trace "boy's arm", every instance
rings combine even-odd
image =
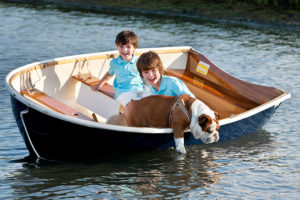
[[[185,84],[184,82],[179,79],[175,79],[178,81],[174,82],[176,85],[171,86],[174,90],[174,92],[177,96],[183,94],[187,94],[192,97],[195,98],[196,98],[195,96],[189,89]]]
[[[99,83],[96,84],[92,86],[92,89],[95,90],[100,90],[101,86],[107,82],[112,79],[113,75],[110,75],[107,71],[105,74],[99,82]]]

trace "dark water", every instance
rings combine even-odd
[[[114,14],[59,10],[50,6],[30,6],[4,3],[0,1],[0,64],[1,88],[0,104],[0,199],[201,199],[300,199],[300,111],[300,33],[251,27],[231,25],[204,21],[191,21],[177,18],[163,17],[159,18],[133,15],[126,13]],[[255,133],[229,141],[210,145],[194,146],[187,147],[187,155],[179,155],[171,149],[106,157],[95,161],[76,163],[36,163],[24,159],[28,154],[11,112],[9,97],[4,85],[4,79],[8,72],[20,66],[37,61],[70,55],[95,52],[114,49],[114,36],[123,29],[130,29],[136,32],[140,39],[140,47],[151,47],[189,45],[199,50],[206,55],[215,63],[229,73],[246,81],[275,87],[291,93],[293,97],[282,104],[275,114],[263,129]]]

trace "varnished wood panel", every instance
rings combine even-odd
[[[219,68],[215,65],[207,58],[203,55],[193,50],[190,51],[187,63],[187,70],[196,75],[202,78],[210,81],[226,89],[232,93],[238,95],[252,102],[256,102],[253,106],[260,105],[274,99],[284,93],[284,92],[272,87],[261,86],[243,81],[232,76],[226,73]],[[207,75],[202,75],[201,73],[197,73],[196,69],[198,64],[200,60],[210,65]],[[246,105],[241,105],[244,106]]]
[[[70,107],[64,103],[40,91],[35,89],[29,92],[24,90],[22,93],[25,97],[26,96],[51,109],[62,114],[68,115],[70,116],[77,117],[82,119],[91,120],[90,118],[83,114],[79,112],[75,109]]]

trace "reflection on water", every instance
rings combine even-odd
[[[0,0],[0,86],[0,122],[0,199],[64,199],[68,198],[89,199],[202,199],[298,199],[300,194],[299,187],[300,137],[299,133],[300,105],[300,72],[299,68],[300,58],[300,33],[281,30],[264,29],[242,26],[231,25],[200,20],[190,20],[172,17],[139,16],[128,13],[94,13],[71,10],[60,10],[52,6],[34,6],[5,3]],[[250,82],[275,87],[291,93],[293,98],[282,104],[270,121],[261,131],[232,140],[216,144],[186,147],[188,154],[183,156],[176,153],[172,149],[121,155],[103,158],[94,161],[74,163],[37,163],[22,159],[28,154],[12,115],[8,95],[4,85],[6,73],[20,66],[37,61],[70,55],[103,51],[115,49],[114,38],[116,33],[129,28],[139,35],[139,47],[184,46],[191,46],[203,53],[216,64],[232,75]]]
[[[265,131],[259,131],[259,132],[241,137],[233,140],[213,145],[193,146],[187,147],[188,155],[183,155],[177,154],[173,149],[138,153],[114,156],[92,161],[81,163],[52,163],[44,162],[39,164],[24,162],[22,168],[18,169],[12,173],[13,175],[7,178],[7,182],[16,182],[12,187],[16,196],[21,199],[33,197],[50,198],[56,195],[62,195],[66,198],[84,197],[93,198],[125,198],[134,197],[149,198],[196,197],[200,195],[208,195],[213,197],[217,195],[211,187],[216,186],[224,176],[232,176],[243,167],[244,162],[258,163],[264,152],[272,152],[273,144],[272,146],[271,134]],[[249,154],[257,158],[250,161],[247,158]],[[233,163],[237,164],[239,168],[232,166]],[[248,170],[257,170],[249,168]]]

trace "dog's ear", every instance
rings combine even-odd
[[[198,120],[200,127],[201,125],[202,131],[207,132],[207,131],[209,127],[212,123],[212,118],[209,116],[205,114],[203,114],[199,116]]]

